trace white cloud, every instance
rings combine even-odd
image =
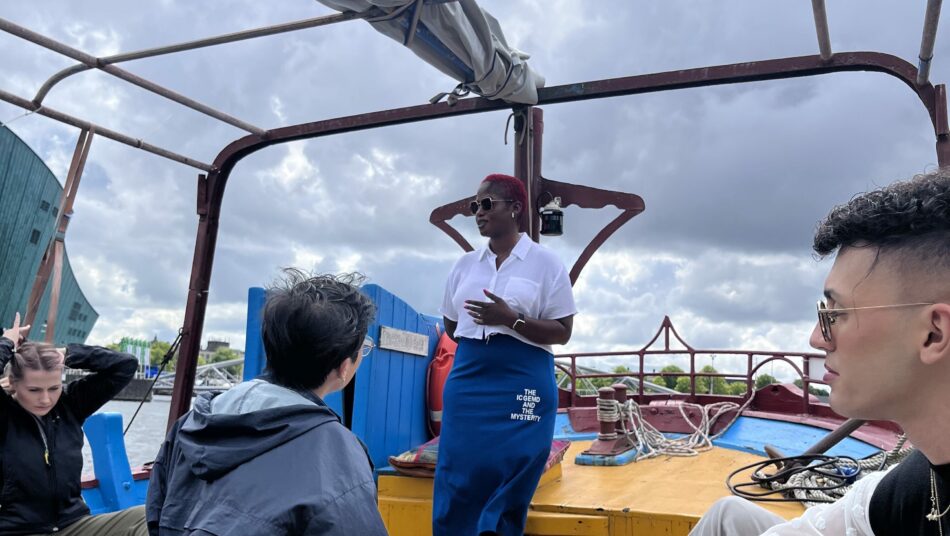
[[[815,299],[827,266],[810,259],[809,242],[816,220],[856,192],[927,168],[935,161],[932,128],[925,112],[902,84],[875,74],[855,74],[689,90],[545,107],[544,175],[552,179],[639,194],[648,209],[616,233],[586,267],[575,290],[580,311],[569,351],[635,350],[647,342],[667,314],[688,343],[705,348],[807,349]],[[281,265],[320,270],[360,270],[422,311],[435,314],[448,268],[462,251],[427,221],[432,208],[472,194],[485,173],[512,169],[512,146],[502,144],[507,111],[346,134],[275,146],[243,159],[235,169],[224,199],[205,333],[243,342],[245,289],[272,281]],[[80,285],[101,316],[90,340],[103,343],[124,336],[172,338],[182,321],[194,247],[197,171],[98,137],[94,140],[67,241]],[[362,22],[350,23],[128,63],[122,67],[246,120],[269,127],[420,104],[453,82]],[[711,7],[673,3],[549,1],[484,2],[550,85],[816,52],[808,6],[729,2]],[[176,2],[134,5],[113,0],[95,6],[57,0],[43,3],[11,2],[4,16],[97,56],[128,51],[251,27],[311,17],[328,11],[312,3],[255,3],[238,0],[221,9]],[[67,79],[49,94],[47,105],[207,162],[244,133],[153,96],[101,72],[88,72]],[[915,58],[922,10],[877,1],[867,6],[828,5],[835,47],[854,50],[874,49]],[[30,99],[46,77],[73,62],[7,35],[0,37],[0,88]],[[63,180],[78,132],[35,114],[11,125]],[[569,265],[616,210],[596,212],[569,207],[566,236],[546,241]],[[934,80],[950,70],[950,41],[937,41]],[[474,244],[483,242],[467,217],[450,221]],[[19,115],[21,110],[0,103],[0,121]]]
[[[273,95],[270,100],[271,110],[273,114],[274,114],[282,125],[287,123],[287,117],[284,112],[284,106],[282,101],[279,96]]]
[[[69,44],[73,47],[89,54],[99,57],[115,55],[122,50],[122,40],[120,35],[115,29],[109,28],[94,27],[91,23],[81,22],[74,22],[63,27],[68,38]]]

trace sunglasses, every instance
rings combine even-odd
[[[503,202],[511,202],[515,200],[511,199],[493,199],[489,197],[485,197],[480,200],[475,200],[470,203],[470,209],[472,214],[474,215],[478,212],[479,208],[486,212],[491,211],[496,203]]]
[[[879,309],[895,308],[917,306],[934,305],[934,303],[914,303],[886,305],[846,308],[840,308],[830,309],[826,306],[825,302],[820,300],[817,304],[818,323],[823,337],[826,342],[832,342],[832,336],[831,327],[839,316],[849,311]]]

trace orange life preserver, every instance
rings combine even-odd
[[[442,419],[444,385],[452,367],[457,346],[456,342],[449,338],[446,333],[442,333],[435,350],[434,356],[428,367],[427,376],[427,390],[428,426],[432,437],[440,436]]]

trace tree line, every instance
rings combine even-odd
[[[704,377],[696,377],[696,385],[695,392],[699,394],[715,394],[741,396],[746,394],[746,384],[744,380],[730,380],[720,377]],[[681,374],[687,372],[675,365],[667,365],[661,369],[659,374],[650,375],[645,378],[647,382],[666,387],[681,393],[690,393],[690,376],[664,376],[660,374]],[[754,389],[758,390],[769,385],[782,383],[770,374],[761,374],[755,377]],[[588,378],[594,388],[608,387],[622,379],[622,378]],[[628,374],[635,377],[637,373],[625,366],[621,365],[613,368],[612,373],[619,374]],[[814,395],[828,397],[829,391],[809,385],[809,392]],[[706,365],[698,372],[717,374],[717,369],[710,365]],[[802,379],[797,379],[793,383],[801,389],[803,385]],[[560,369],[557,374],[562,375]]]
[[[237,352],[229,348],[220,347],[211,355],[207,357],[199,355],[198,360],[198,366],[221,362],[239,358],[240,356]],[[152,340],[150,347],[150,364],[156,367],[160,366],[163,359],[171,347],[171,342],[158,340]],[[165,372],[174,371],[177,362],[178,354],[177,349],[172,358],[166,365],[164,370]],[[242,365],[235,365],[226,369],[236,375],[241,375]],[[106,346],[111,350],[122,351],[120,343],[113,343]]]

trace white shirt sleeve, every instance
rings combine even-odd
[[[868,515],[870,501],[877,486],[888,471],[879,471],[860,479],[841,499],[834,503],[815,506],[810,508],[800,517],[772,527],[761,536],[874,536]]]
[[[455,307],[453,301],[460,279],[460,273],[459,266],[465,257],[464,256],[454,264],[447,278],[444,292],[443,301],[439,310],[440,314],[447,319],[454,322],[458,322],[458,312]]]
[[[567,317],[577,313],[573,295],[573,291],[568,273],[561,262],[555,258],[557,265],[553,278],[548,283],[549,288],[542,295],[541,310],[539,318],[544,319],[558,319]]]

